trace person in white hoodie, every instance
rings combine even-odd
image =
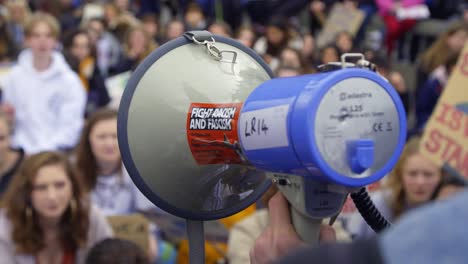
[[[19,56],[18,64],[14,66],[10,73],[3,79],[0,85],[3,91],[2,98],[2,109],[10,109],[12,121],[14,126],[13,137],[13,145],[24,149],[27,154],[33,154],[41,151],[52,150],[65,150],[73,148],[77,142],[82,128],[86,99],[86,93],[78,77],[67,64],[62,54],[54,50],[56,46],[60,30],[57,20],[48,14],[36,13],[30,19],[25,27],[26,43],[27,48]]]

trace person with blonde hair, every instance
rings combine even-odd
[[[17,48],[23,48],[25,38],[24,33],[24,29],[27,23],[27,22],[31,15],[31,11],[28,4],[27,0],[8,0],[5,5],[7,9],[9,18],[8,25],[7,25],[9,30],[12,34],[15,43]]]
[[[155,42],[145,30],[142,25],[130,27],[125,36],[125,41],[123,44],[123,49],[124,51],[118,62],[115,66],[110,69],[110,74],[117,74],[125,72],[134,70],[142,61],[145,58],[154,50],[157,48],[157,44]]]
[[[79,78],[68,65],[60,52],[55,51],[60,32],[60,27],[56,19],[50,15],[43,13],[35,13],[28,21],[25,28],[26,44],[28,48],[20,53],[18,63],[2,80],[1,85],[3,89],[2,107],[6,109],[12,108],[14,122],[13,137],[13,146],[23,148],[27,154],[31,154],[49,150],[67,150],[73,148],[78,140],[83,123],[83,118],[86,101],[85,91]]]
[[[80,182],[80,178],[65,155],[57,152],[43,152],[31,156],[26,159],[19,170],[17,176],[13,180],[0,208],[0,243],[4,244],[7,252],[14,257],[15,263],[22,264],[45,263],[84,263],[88,250],[98,242],[106,238],[112,237],[112,230],[104,217],[97,208],[90,206],[85,190]]]
[[[435,41],[422,55],[419,68],[417,89],[428,79],[428,77],[432,74],[439,68],[444,66],[448,59],[455,54],[460,53],[468,39],[468,24],[464,23],[456,23],[451,26],[442,34]],[[445,72],[442,74],[446,74],[445,69],[441,69]]]
[[[128,1],[124,0],[123,2],[127,1],[127,4],[123,3],[117,3],[120,1],[109,2],[104,5],[104,15],[108,28],[115,36],[120,42],[125,38],[125,34],[128,29],[136,26],[140,24],[140,20],[137,19],[128,9]]]
[[[372,200],[383,216],[390,221],[394,221],[404,214],[412,209],[427,203],[435,199],[439,187],[442,179],[442,169],[435,164],[420,153],[420,137],[413,137],[407,143],[399,160],[390,174],[386,177],[381,189],[372,195]],[[357,226],[357,230],[349,230],[357,237],[369,237],[374,235],[375,233],[367,224],[360,215],[355,215],[351,221],[358,222]]]

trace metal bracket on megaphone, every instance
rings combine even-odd
[[[347,58],[360,58],[354,65],[355,67],[362,68],[366,68],[371,70],[375,72],[376,70],[376,65],[371,63],[372,62],[367,61],[362,53],[346,53],[341,56],[341,61],[342,67],[343,69],[349,66],[347,62]]]
[[[184,34],[184,38],[185,37],[196,44],[206,46],[208,53],[216,60],[221,61],[225,61],[224,58],[223,54],[229,53],[233,55],[230,61],[225,62],[236,63],[237,57],[237,52],[230,50],[220,50],[215,44],[215,40],[212,34],[208,31],[190,31],[185,33]]]
[[[318,71],[321,72],[326,72],[343,69],[348,68],[359,68],[368,69],[374,72],[376,72],[377,68],[376,65],[366,60],[363,54],[359,53],[346,53],[341,56],[341,58],[340,62],[332,62],[325,64],[319,65],[318,67]],[[351,62],[348,60],[352,58],[360,58],[354,63]]]

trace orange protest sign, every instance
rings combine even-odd
[[[449,166],[463,176],[468,178],[468,93],[467,89],[468,75],[468,42],[464,48],[443,92],[437,104],[425,129],[421,146],[421,153],[440,166]]]

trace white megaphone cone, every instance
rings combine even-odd
[[[255,202],[268,188],[273,179],[292,205],[292,219],[297,231],[304,240],[314,244],[318,238],[318,226],[323,218],[337,216],[348,193],[380,179],[392,168],[401,152],[405,139],[406,123],[404,110],[394,89],[382,78],[373,72],[358,66],[341,69],[322,73],[289,78],[272,79],[271,69],[253,51],[233,40],[213,35],[206,31],[191,32],[158,48],[139,66],[130,79],[121,101],[118,122],[118,137],[124,163],[135,184],[155,204],[171,214],[188,219],[191,260],[203,262],[203,232],[201,220],[214,220],[234,214]]]

